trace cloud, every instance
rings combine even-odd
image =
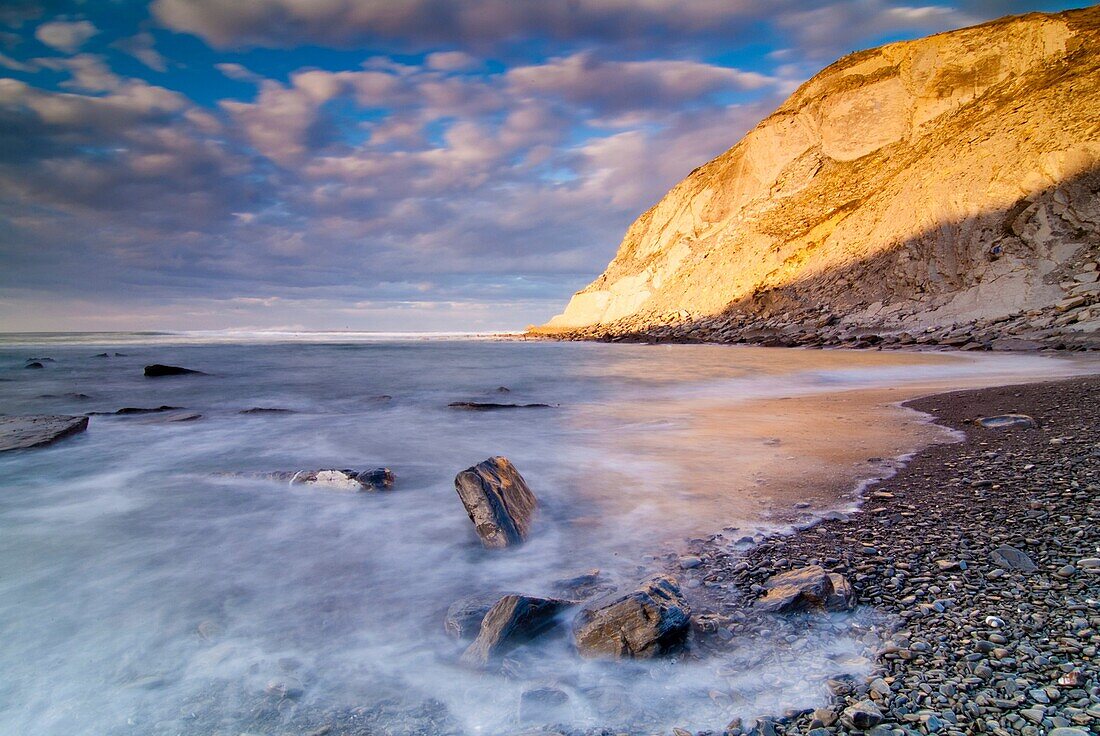
[[[117,48],[135,57],[149,68],[162,73],[167,70],[167,63],[164,57],[156,50],[154,36],[149,32],[145,31],[129,37],[121,39],[113,44]]]
[[[39,25],[35,31],[35,37],[42,43],[54,49],[67,53],[74,53],[88,40],[99,32],[95,25],[85,19],[80,21],[51,21]]]

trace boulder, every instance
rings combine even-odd
[[[522,543],[527,537],[537,504],[537,500],[516,468],[505,457],[495,456],[459,473],[455,479],[455,488],[484,546],[491,549],[498,549]]]
[[[12,450],[25,449],[47,445],[70,435],[86,430],[89,420],[86,416],[33,415],[29,416],[0,416],[0,452]]]
[[[812,565],[773,576],[764,583],[766,594],[755,603],[756,607],[761,610],[774,613],[787,613],[815,609],[825,608],[833,592],[833,583],[828,573],[820,566]]]
[[[560,600],[510,594],[498,600],[485,615],[476,639],[471,643],[462,656],[463,663],[476,666],[483,666],[491,660],[504,654],[544,632],[553,625],[557,616],[569,603]]]
[[[145,365],[144,372],[145,377],[160,377],[184,375],[190,374],[205,375],[203,372],[196,370],[175,366],[159,364]]]
[[[389,468],[377,468],[369,470],[357,471],[346,469],[326,469],[311,471],[299,471],[291,473],[273,474],[280,478],[288,476],[290,484],[298,484],[323,487],[329,489],[356,492],[386,490],[391,488],[395,480],[395,475]]]
[[[625,658],[648,659],[676,651],[683,646],[690,629],[690,610],[675,580],[663,575],[651,579],[634,591],[619,597],[609,596],[590,603],[579,612],[573,622],[573,636],[578,652],[585,657]]]
[[[1013,427],[1028,428],[1034,428],[1038,426],[1038,422],[1033,418],[1029,416],[1021,414],[1006,414],[994,416],[978,418],[975,422],[981,427],[991,429],[1000,429]]]
[[[1003,545],[993,550],[990,554],[990,558],[992,562],[1002,568],[1010,571],[1031,572],[1035,572],[1038,568],[1031,558],[1023,551],[1008,545]]]
[[[469,595],[456,601],[449,606],[444,618],[444,630],[451,637],[462,640],[473,640],[478,634],[485,616],[502,597],[508,594],[496,592]]]
[[[839,612],[848,611],[856,606],[856,595],[848,579],[840,573],[829,573],[828,576],[832,585],[832,591],[828,596],[824,605],[827,611]]]

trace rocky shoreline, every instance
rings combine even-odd
[[[1100,445],[1095,417],[1100,416],[1100,378],[1088,378],[940,394],[906,403],[965,435],[962,443],[936,445],[918,454],[896,475],[871,487],[861,513],[835,516],[794,534],[770,538],[745,553],[735,552],[723,534],[694,542],[688,569],[681,571],[693,598],[699,646],[718,648],[765,629],[787,633],[793,649],[805,635],[803,621],[765,614],[754,602],[772,575],[814,564],[845,575],[858,605],[876,609],[882,629],[864,638],[875,670],[866,680],[831,679],[832,705],[816,711],[776,714],[753,723],[731,722],[726,734],[970,734],[975,733],[1074,736],[1100,732],[1100,546]],[[1038,426],[981,427],[973,419],[1007,412],[1035,417]]]

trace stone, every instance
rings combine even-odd
[[[167,405],[162,405],[158,407],[125,407],[112,412],[89,412],[89,416],[104,415],[117,415],[122,416],[148,414],[175,411],[182,409],[182,407],[171,406]]]
[[[387,468],[377,468],[361,471],[345,469],[328,469],[271,474],[277,478],[286,477],[291,484],[323,487],[327,489],[353,492],[387,490],[391,488],[395,480],[394,472]]]
[[[499,549],[520,544],[527,538],[537,505],[536,498],[521,475],[508,459],[500,456],[495,456],[461,472],[455,477],[455,488],[484,546],[490,549]]]
[[[26,416],[0,416],[0,452],[45,446],[66,437],[87,430],[89,419],[85,416],[41,415],[28,415]]]
[[[269,407],[253,407],[238,412],[239,414],[246,415],[279,414],[287,414],[296,413],[292,410],[283,408]]]
[[[854,608],[856,604],[856,595],[849,581],[844,575],[837,573],[829,573],[828,576],[832,585],[832,592],[828,595],[824,606],[827,611],[836,612],[848,611]]]
[[[553,589],[560,597],[574,601],[584,601],[600,595],[605,595],[615,591],[615,586],[608,581],[599,569],[595,568],[584,573],[567,578],[557,580],[552,583]]]
[[[185,375],[191,374],[198,375],[206,375],[201,371],[175,366],[159,364],[151,364],[144,367],[144,375],[147,377],[161,377]]]
[[[573,636],[578,652],[585,658],[649,659],[678,651],[686,641],[690,626],[690,610],[675,579],[662,575],[651,579],[635,590],[619,597],[608,596],[588,604],[577,613],[572,625]]]
[[[501,593],[483,593],[467,596],[456,601],[449,606],[444,618],[444,630],[451,637],[462,640],[472,640],[479,634],[482,622],[489,611],[505,594]]]
[[[773,576],[764,583],[766,594],[755,602],[755,606],[760,610],[773,613],[785,613],[824,608],[833,590],[833,584],[827,572],[820,566],[812,565]]]
[[[864,700],[846,708],[842,713],[840,721],[843,725],[857,730],[866,731],[880,724],[883,720],[883,714],[877,705],[873,701]]]
[[[552,686],[541,686],[524,690],[520,695],[519,714],[520,721],[524,723],[536,723],[540,724],[562,720],[568,709],[569,695],[562,689]]]
[[[512,594],[508,594],[497,601],[484,616],[478,635],[462,655],[462,662],[468,665],[483,666],[491,660],[504,654],[534,638],[551,627],[557,617],[568,605],[565,601]]]
[[[1036,571],[1037,567],[1028,555],[1023,551],[1008,545],[1002,545],[994,549],[990,554],[990,560],[995,564],[1004,569],[1011,571],[1017,571],[1030,573]]]
[[[44,364],[38,361],[32,361],[24,364],[24,369],[43,369],[45,368]]]
[[[1001,429],[1014,427],[1025,428],[1034,428],[1038,426],[1038,422],[1033,418],[1029,416],[1021,414],[1006,414],[988,417],[983,417],[975,420],[978,425],[988,429]]]

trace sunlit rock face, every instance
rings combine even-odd
[[[818,73],[730,150],[696,170],[632,224],[609,267],[542,330],[561,331],[604,325],[627,330],[662,324],[705,320],[739,311],[756,314],[828,309],[852,323],[921,326],[991,318],[1050,306],[1066,297],[1066,283],[1084,260],[1095,260],[1100,235],[1100,124],[1100,7],[1057,14],[1031,14],[852,54]]]

